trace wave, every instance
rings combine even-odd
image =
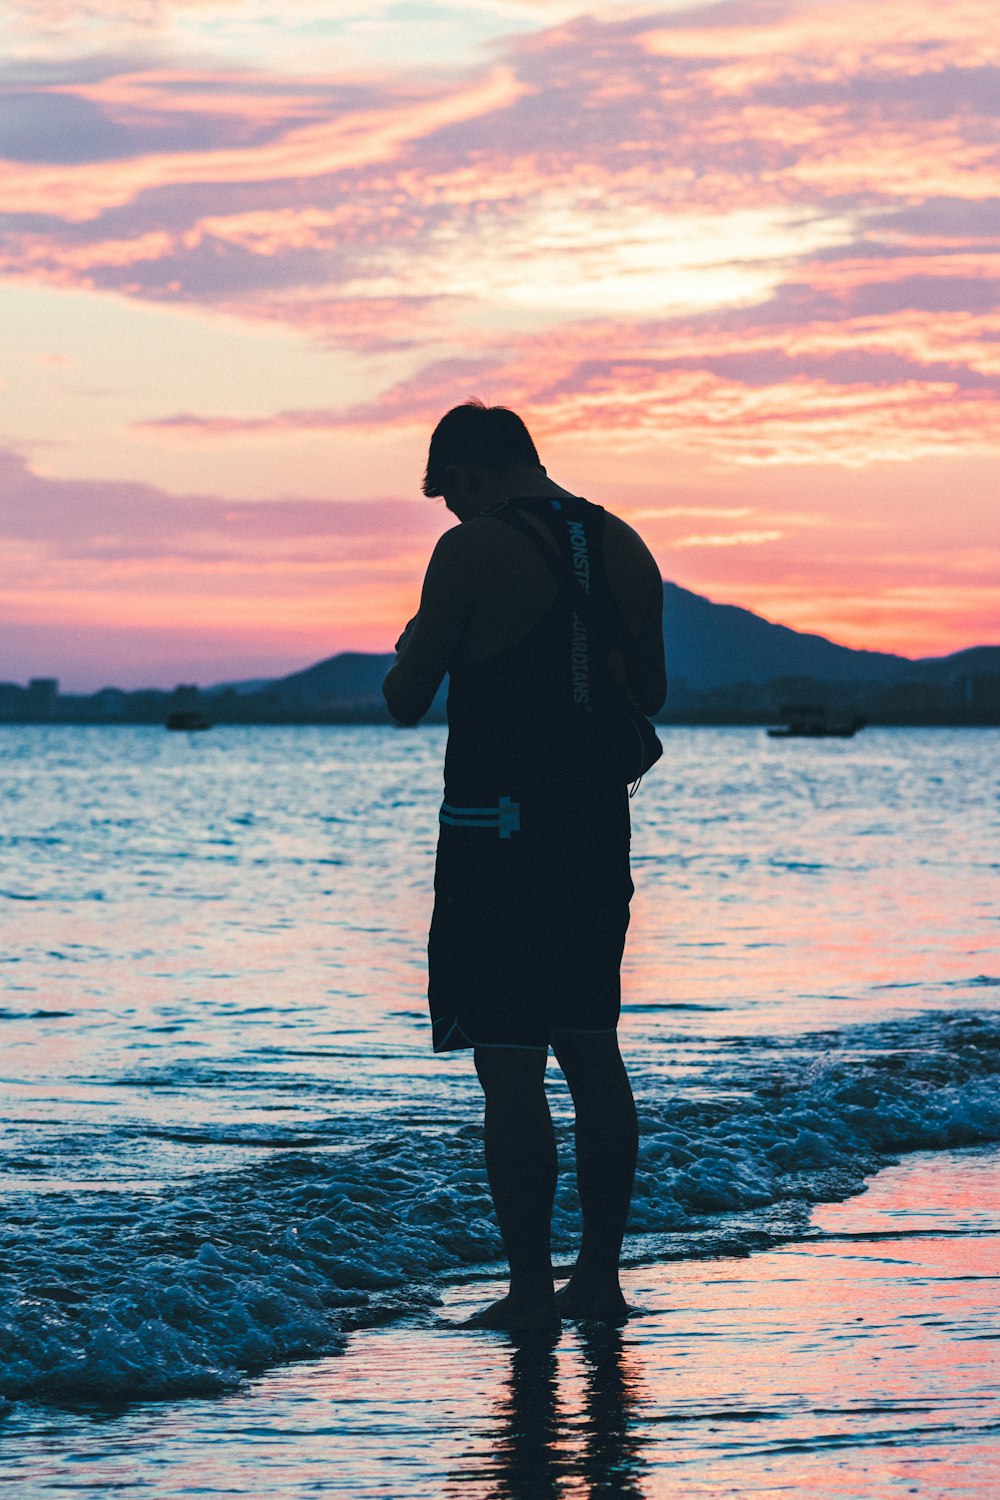
[[[481,1161],[481,1126],[471,1123],[446,1131],[408,1130],[347,1149],[284,1150],[244,1170],[203,1176],[155,1194],[99,1191],[13,1196],[0,1243],[0,1397],[67,1401],[148,1399],[227,1391],[270,1364],[337,1351],[349,1330],[434,1306],[440,1282],[497,1259],[500,1249]],[[920,1016],[794,1038],[731,1038],[702,1089],[680,1094],[651,1076],[637,1081],[642,1146],[630,1230],[633,1247],[673,1235],[685,1255],[754,1248],[803,1230],[811,1203],[842,1198],[862,1189],[865,1178],[903,1152],[1000,1141],[1000,1019],[993,1013]],[[567,1135],[553,1223],[556,1252],[570,1251],[579,1229]]]

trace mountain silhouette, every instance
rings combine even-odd
[[[385,676],[395,660],[395,653],[374,654],[370,653],[344,652],[323,660],[307,668],[267,684],[264,690],[277,707],[291,711],[317,709],[333,704],[360,704],[374,700],[382,701],[381,687]]]
[[[664,585],[663,625],[670,691],[660,722],[683,724],[773,724],[791,704],[819,704],[838,719],[860,718],[874,725],[1000,725],[1000,645],[975,646],[944,656],[912,660],[892,653],[853,649],[767,620],[745,608],[717,603],[668,581]],[[60,694],[56,678],[35,678],[26,686],[0,681],[0,723],[163,723],[173,716],[192,713],[211,724],[384,724],[390,720],[381,689],[395,653],[341,652],[283,677],[225,681],[200,690],[191,682],[174,688],[106,689],[88,695]],[[426,717],[431,722],[444,722],[448,685],[446,677]]]
[[[817,683],[904,682],[910,678],[946,677],[962,673],[1000,673],[1000,646],[979,646],[943,657],[912,660],[896,654],[848,648],[817,635],[770,622],[746,608],[717,603],[673,583],[664,582],[663,624],[668,671],[671,679],[701,693],[741,683],[764,683],[782,678],[810,678]],[[280,679],[253,685],[253,696],[265,696],[276,709],[293,713],[381,702],[381,684],[395,657],[393,653],[342,652]],[[228,684],[229,689],[246,692],[250,684]]]
[[[769,621],[747,609],[731,605],[719,604],[670,582],[664,582],[663,625],[669,675],[703,691],[740,682],[762,682],[781,677],[807,676],[819,681],[893,678],[913,663],[898,655],[849,648],[832,642],[819,635],[801,632]]]

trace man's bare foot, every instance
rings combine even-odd
[[[630,1310],[618,1285],[588,1286],[584,1284],[576,1284],[572,1280],[556,1292],[556,1302],[560,1316],[564,1318],[595,1321],[613,1324],[623,1324],[629,1318]]]
[[[558,1332],[560,1325],[560,1317],[555,1298],[551,1296],[535,1300],[516,1298],[509,1294],[466,1319],[460,1326],[475,1329],[503,1330],[515,1333],[540,1332]]]

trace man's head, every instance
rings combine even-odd
[[[499,495],[506,482],[541,469],[538,452],[523,421],[510,409],[500,406],[488,407],[478,401],[469,401],[450,410],[439,422],[432,435],[423,487],[424,494],[430,497],[441,496],[459,518],[489,502],[493,491]]]

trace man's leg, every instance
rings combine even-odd
[[[615,1321],[627,1316],[627,1307],[619,1285],[619,1258],[632,1194],[638,1142],[636,1112],[630,1084],[614,1033],[591,1034],[560,1032],[553,1038],[553,1049],[566,1078],[574,1102],[578,1185],[583,1215],[583,1233],[580,1251],[570,1281],[557,1296],[562,1315]]]
[[[547,1051],[519,1048],[475,1048],[475,1066],[485,1094],[485,1154],[490,1187],[511,1272],[509,1295],[469,1320],[470,1326],[516,1330],[552,1326],[558,1322],[550,1252],[551,1218],[557,1171],[556,1145],[544,1084]]]

